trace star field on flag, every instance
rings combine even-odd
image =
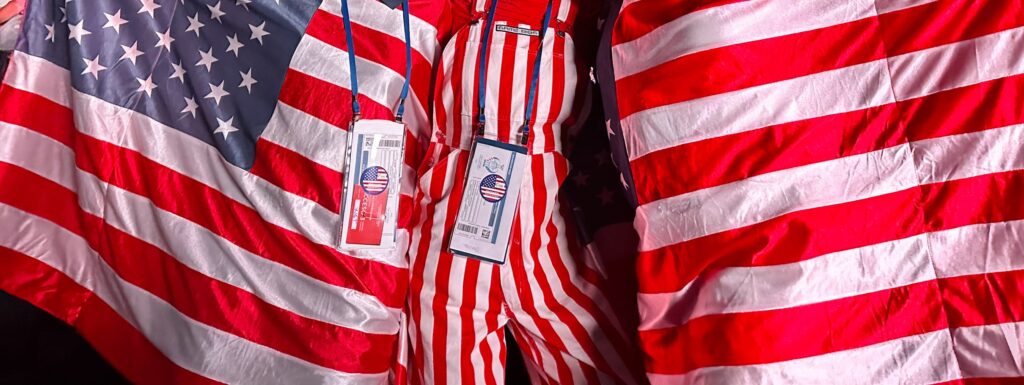
[[[303,33],[304,21],[309,19],[319,2],[304,0],[283,3],[266,0],[236,0],[169,1],[147,0],[56,0],[35,3],[26,26],[26,40],[20,43],[19,50],[44,58],[71,71],[73,87],[81,92],[138,112],[214,146],[232,164],[248,170],[254,162],[255,144],[271,117],[292,55]]]

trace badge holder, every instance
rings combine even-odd
[[[526,147],[484,138],[477,136],[473,145],[455,225],[449,243],[449,250],[454,254],[500,264],[506,261],[512,228],[512,223],[517,210],[524,169],[528,157]]]
[[[549,26],[552,4],[549,0],[539,36],[538,53],[535,58],[533,75],[528,89],[523,124],[519,131],[517,144],[511,144],[485,138],[486,68],[486,58],[497,0],[493,0],[487,14],[487,22],[482,38],[479,66],[478,93],[478,118],[474,141],[464,181],[464,186],[454,228],[451,234],[448,249],[453,254],[501,264],[507,260],[513,221],[517,211],[524,170],[528,160],[527,145],[529,141],[531,116],[540,69],[544,38]]]
[[[384,120],[361,120],[353,123],[350,127],[345,169],[344,198],[342,208],[342,223],[339,242],[341,247],[349,249],[380,248],[393,248],[396,235],[401,176],[403,167],[405,128],[401,123]]]
[[[349,129],[343,168],[344,176],[339,231],[337,238],[338,247],[349,250],[370,249],[391,249],[395,247],[399,200],[404,163],[406,127],[402,122],[405,100],[408,94],[411,60],[411,47],[409,43],[409,23],[408,0],[402,0],[405,27],[407,64],[405,80],[394,121],[373,119],[361,120],[358,99],[358,84],[354,50],[347,1],[342,0],[343,18],[348,46],[350,73],[352,88],[352,103],[353,119]]]

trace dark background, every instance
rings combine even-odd
[[[58,319],[20,299],[0,291],[0,384],[21,385],[119,385],[128,383],[112,368],[69,326]]]

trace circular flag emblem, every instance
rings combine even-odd
[[[494,203],[502,200],[505,196],[507,187],[506,186],[506,180],[501,176],[497,174],[490,174],[483,178],[480,184],[480,193],[483,199],[489,202]]]
[[[377,166],[373,166],[365,169],[361,174],[360,185],[366,194],[377,195],[382,193],[387,189],[389,182],[389,176],[387,172],[383,167]]]

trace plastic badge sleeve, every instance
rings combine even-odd
[[[351,131],[346,153],[345,174],[339,242],[339,247],[345,249],[389,249],[394,248],[398,214],[398,200],[401,188],[401,176],[403,168],[405,129],[403,124],[385,120],[360,120],[355,123]]]
[[[527,159],[526,148],[488,139],[479,138],[475,141],[455,226],[452,231],[449,249],[454,254],[496,263],[503,264],[507,258],[512,222],[518,207],[520,188]]]

